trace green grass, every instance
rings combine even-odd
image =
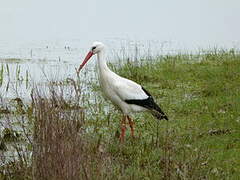
[[[124,168],[124,177],[131,176],[138,178],[149,177],[155,178],[160,177],[168,179],[175,179],[180,178],[201,179],[205,177],[211,179],[236,179],[240,178],[240,135],[239,131],[240,127],[240,55],[232,51],[223,51],[219,52],[214,52],[202,55],[181,55],[160,57],[151,61],[140,63],[140,65],[126,64],[118,70],[119,74],[135,81],[141,84],[148,89],[170,118],[169,122],[159,121],[154,120],[150,115],[145,114],[137,120],[136,125],[138,130],[142,135],[138,140],[133,143],[126,143],[123,149],[116,149],[119,154],[119,165],[124,157],[127,159],[127,164]],[[127,154],[121,154],[123,150]],[[167,161],[161,165],[161,161]],[[156,142],[161,143],[156,146]],[[166,169],[165,165],[170,167]]]
[[[12,164],[0,167],[0,177],[8,179],[6,172],[10,173],[12,179],[30,179],[44,176],[48,179],[60,177],[68,177],[84,179],[188,179],[240,179],[240,135],[239,131],[240,127],[240,54],[234,50],[226,51],[218,51],[214,50],[197,55],[189,55],[185,54],[161,56],[153,59],[141,60],[137,62],[111,66],[118,74],[138,82],[150,92],[169,118],[169,121],[159,121],[146,112],[133,115],[136,128],[136,139],[131,138],[129,127],[127,131],[125,143],[120,143],[118,138],[121,114],[108,102],[103,99],[96,84],[93,85],[94,91],[91,96],[78,88],[73,79],[73,91],[66,91],[64,86],[59,86],[59,83],[53,83],[60,92],[50,88],[54,97],[47,99],[33,95],[32,104],[22,107],[31,109],[25,113],[18,112],[19,108],[9,111],[10,115],[16,114],[21,118],[25,115],[26,119],[35,130],[27,130],[35,134],[33,141],[39,140],[29,146],[34,149],[40,148],[41,152],[27,158],[26,165],[20,161],[21,167],[17,160]],[[83,106],[83,112],[70,107],[77,107],[81,109],[78,105]],[[49,168],[50,159],[55,168]],[[64,92],[68,94],[70,100],[66,98]],[[45,152],[45,148],[49,149],[50,154]],[[2,114],[2,116],[8,116],[7,112]],[[4,133],[1,137],[4,143]],[[33,165],[28,159],[33,159]],[[8,108],[0,107],[4,110]]]

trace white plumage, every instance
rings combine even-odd
[[[110,71],[106,71],[102,73],[101,73],[99,78],[100,80],[101,86],[105,95],[116,105],[120,108],[125,115],[129,115],[131,112],[147,110],[147,109],[140,106],[132,105],[133,104],[128,104],[124,101],[129,99],[136,100],[147,99],[148,95],[143,91],[141,86],[138,84],[132,81],[125,78],[123,78],[114,73]]]
[[[103,91],[107,98],[111,100],[111,102],[121,109],[123,113],[122,126],[122,132],[120,138],[121,141],[123,141],[125,133],[126,127],[126,121],[128,118],[132,136],[134,136],[133,122],[129,116],[130,112],[135,112],[149,110],[155,116],[159,119],[164,119],[162,118],[168,119],[166,115],[165,115],[154,101],[151,95],[140,85],[135,82],[128,79],[122,77],[111,71],[108,67],[105,60],[105,45],[100,42],[94,42],[89,52],[83,62],[78,69],[78,73],[83,67],[91,57],[92,55],[97,54],[98,65],[99,69],[99,80]]]

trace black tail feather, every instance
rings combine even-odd
[[[151,96],[146,99],[140,100],[125,100],[126,103],[131,104],[139,105],[140,106],[145,107],[145,108],[150,110],[153,116],[154,116],[158,119],[160,119],[158,120],[164,119],[168,120],[168,118],[161,109],[154,101],[152,97]]]
[[[154,100],[151,95],[147,90],[142,87],[142,89],[146,94],[147,96],[148,94],[148,98],[144,99],[129,99],[124,101],[129,104],[134,104],[140,106],[145,107],[145,108],[150,110],[153,116],[154,116],[158,119],[160,119],[158,120],[164,119],[168,120],[168,118],[161,109],[154,101]]]

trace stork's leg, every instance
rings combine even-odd
[[[121,122],[121,130],[120,141],[123,142],[124,140],[125,133],[126,129],[126,120],[127,116],[124,115]]]
[[[131,129],[131,136],[134,137],[134,123],[130,117],[128,116],[127,115],[128,122],[129,120],[129,125]]]

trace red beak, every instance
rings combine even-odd
[[[92,57],[93,53],[94,52],[90,51],[89,52],[80,66],[78,70],[78,72],[81,70],[91,57]]]

